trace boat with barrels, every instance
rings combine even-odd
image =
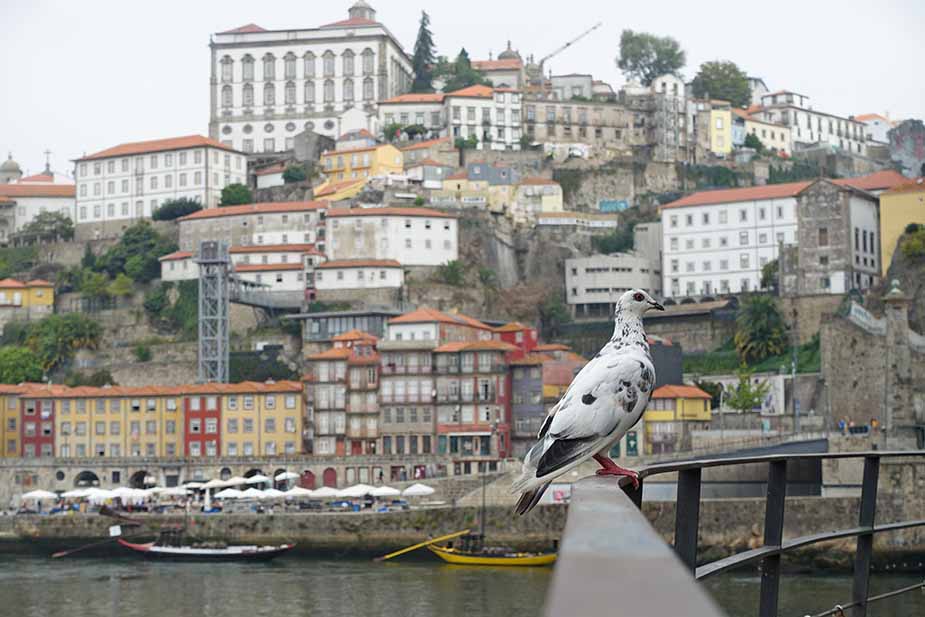
[[[291,550],[296,545],[292,544],[268,545],[263,546],[251,545],[218,545],[214,544],[198,545],[180,545],[174,546],[162,544],[158,541],[143,543],[133,543],[120,538],[117,543],[147,558],[162,559],[176,561],[268,561]]]

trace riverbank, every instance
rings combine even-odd
[[[206,540],[260,544],[295,542],[302,555],[381,555],[430,537],[467,528],[478,529],[479,507],[448,507],[385,513],[228,514],[179,516],[139,515],[140,519],[151,522],[151,527],[188,522],[190,535]],[[52,552],[106,538],[113,520],[97,515],[63,515],[59,516],[0,516],[0,552]],[[706,499],[701,504],[700,560],[708,561],[760,546],[764,515],[764,499]],[[492,506],[486,509],[486,534],[491,542],[522,550],[547,550],[558,542],[567,518],[567,505],[541,506],[525,517],[515,516],[509,508]],[[785,520],[785,539],[856,526],[858,502],[857,498],[788,498]],[[876,536],[874,570],[920,570],[925,562],[925,532],[910,530]],[[854,554],[854,540],[848,539],[817,544],[788,555],[784,562],[791,568],[832,571],[850,571]],[[643,505],[646,516],[667,542],[673,541],[675,509],[673,502],[648,502]],[[885,502],[878,505],[878,518],[883,521],[900,520],[895,505]],[[127,536],[136,532],[127,526],[122,530]],[[112,546],[106,549],[110,555],[119,547]]]

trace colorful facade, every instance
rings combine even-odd
[[[918,179],[907,184],[896,187],[881,194],[879,212],[881,265],[882,275],[886,276],[899,240],[910,223],[925,225],[925,181]]]
[[[376,146],[349,150],[337,150],[325,152],[321,156],[321,165],[324,172],[331,181],[338,182],[361,179],[365,179],[388,174],[402,174],[404,165],[402,152],[390,144],[384,144]]]
[[[700,388],[684,385],[666,385],[658,388],[652,393],[648,407],[644,415],[645,447],[645,454],[657,454],[677,451],[690,445],[684,442],[689,441],[690,431],[706,426],[711,421],[711,396]]]

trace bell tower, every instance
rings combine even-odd
[[[376,12],[368,3],[363,0],[358,0],[348,11],[350,19],[363,19],[371,21],[375,21]]]

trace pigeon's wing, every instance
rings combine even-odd
[[[589,457],[600,449],[604,441],[614,432],[622,418],[634,411],[639,400],[638,385],[646,366],[634,352],[599,357],[576,377],[541,431],[546,442],[542,456],[538,458],[536,476],[541,477],[551,474],[576,461]]]

